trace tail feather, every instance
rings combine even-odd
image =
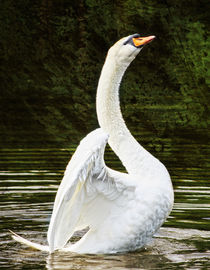
[[[12,234],[12,238],[16,241],[22,244],[24,244],[30,247],[38,250],[43,251],[49,252],[49,246],[43,245],[36,243],[34,243],[22,237],[10,230],[11,234]]]

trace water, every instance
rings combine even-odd
[[[210,172],[207,158],[203,161],[204,167],[186,167],[185,164],[167,165],[172,177],[175,193],[175,202],[173,211],[164,226],[145,249],[131,253],[112,255],[85,255],[56,253],[51,255],[25,247],[12,240],[9,229],[31,240],[41,243],[46,243],[46,234],[56,192],[66,165],[75,148],[74,146],[70,149],[1,149],[0,154],[0,233],[0,269],[94,269],[177,269],[210,269],[210,185],[209,178]],[[108,166],[119,170],[123,170],[118,160],[108,150],[106,157]],[[205,149],[210,146],[205,145]]]

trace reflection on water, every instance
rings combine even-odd
[[[161,228],[160,232],[146,248],[142,250],[125,254],[107,255],[82,255],[71,253],[63,253],[57,252],[51,255],[22,246],[18,243],[15,243],[10,240],[5,241],[1,246],[2,252],[0,256],[2,266],[6,269],[32,269],[41,269],[45,266],[46,268],[51,270],[56,269],[64,270],[65,269],[94,270],[105,269],[125,269],[209,269],[210,263],[210,253],[209,249],[210,233],[208,231],[180,229],[176,228]],[[26,231],[23,235],[38,242],[44,242],[44,236],[41,232],[37,237],[38,230],[34,229],[33,231]],[[5,238],[9,239],[9,234]]]
[[[55,195],[66,165],[75,147],[71,149],[2,149],[0,163],[0,248],[0,269],[41,269],[45,268],[50,269],[169,269],[208,269],[210,265],[210,198],[209,167],[185,168],[183,164],[178,164],[176,168],[167,166],[172,175],[175,192],[175,202],[173,210],[165,225],[146,249],[132,253],[112,255],[81,255],[69,253],[56,253],[51,255],[22,246],[12,240],[8,231],[10,229],[31,240],[41,243],[46,243],[46,234]],[[118,170],[123,170],[117,159],[108,151],[106,157],[107,165]]]
[[[176,266],[183,267],[189,266],[192,267],[192,259],[193,261],[193,266],[206,265],[208,264],[208,256],[210,256],[210,252],[207,251],[199,252],[194,242],[201,240],[206,242],[206,238],[210,239],[210,232],[201,232],[197,230],[192,230],[170,229],[162,228],[151,244],[141,251],[133,252],[125,254],[109,255],[82,255],[59,253],[47,256],[47,269],[79,269],[103,269],[155,269],[159,267],[161,269],[172,269]],[[185,242],[191,240],[187,243]]]
[[[184,235],[178,239],[182,241],[177,241],[171,240],[179,234],[183,234],[183,230],[176,229],[168,233],[166,228],[160,230],[161,236],[156,238],[147,248],[141,251],[124,254],[110,255],[99,255],[95,256],[91,255],[80,256],[71,254],[56,254],[47,257],[47,269],[74,269],[79,266],[79,269],[134,269],[138,268],[143,269],[155,269],[158,267],[168,269],[170,269],[172,265],[175,266],[181,266],[183,263],[183,266],[192,265],[192,264],[186,261],[194,259],[194,266],[201,264],[201,260],[204,266],[208,261],[207,257],[210,255],[208,252],[199,253],[195,246],[191,243],[185,244],[184,240],[188,239]],[[188,236],[193,237],[196,235],[200,234],[200,232],[195,230],[195,231],[188,232]],[[198,237],[210,237],[210,233],[205,232]],[[168,234],[172,234],[171,238]],[[184,254],[181,253],[184,251]]]

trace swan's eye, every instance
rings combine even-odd
[[[131,36],[122,44],[124,45],[131,44],[129,45],[134,45],[133,40],[133,38],[140,38],[140,35],[139,34],[135,34]]]

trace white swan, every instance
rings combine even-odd
[[[66,169],[65,174],[57,193],[48,232],[48,240],[49,246],[45,246],[31,242],[13,233],[15,240],[40,250],[52,252],[56,250],[68,251],[80,253],[111,253],[135,250],[145,245],[168,217],[173,205],[173,190],[169,174],[164,165],[141,146],[130,133],[123,120],[119,104],[119,88],[122,77],[126,69],[145,44],[153,40],[155,36],[143,37],[136,34],[124,38],[120,40],[110,48],[99,80],[97,92],[97,114],[99,122],[101,128],[95,130],[86,136],[81,142]],[[107,141],[118,156],[127,170],[128,174],[115,171],[107,167],[104,162],[104,151]],[[76,244],[66,244],[74,232],[88,226],[89,230]]]

